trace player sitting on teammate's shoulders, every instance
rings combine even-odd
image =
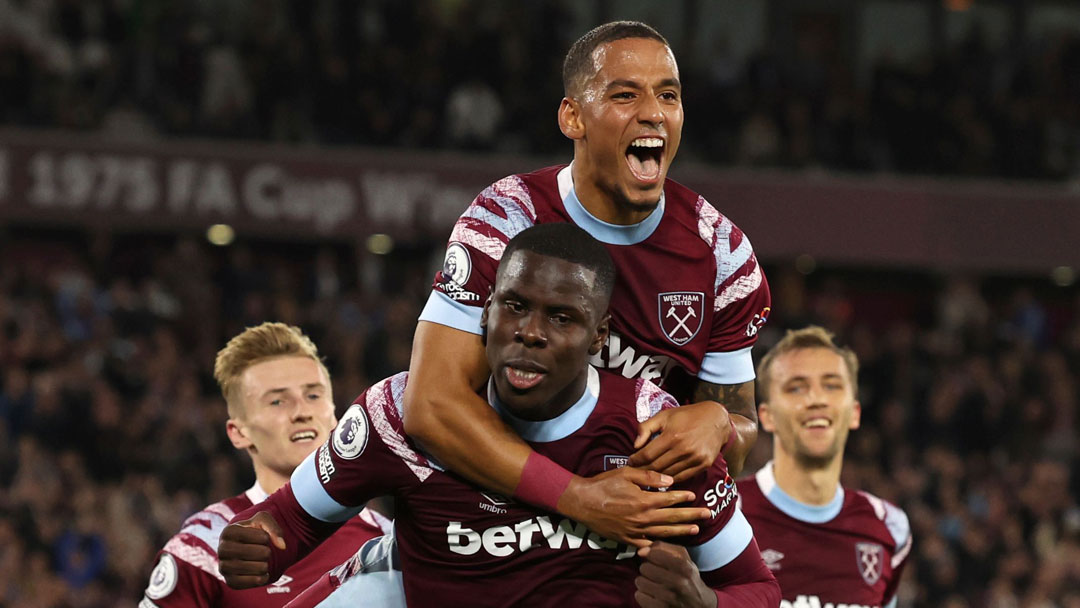
[[[738,508],[734,485],[721,456],[704,472],[666,492],[650,493],[657,506],[672,506],[672,517],[700,519],[689,535],[676,539],[680,546],[657,542],[637,556],[635,548],[600,536],[578,522],[479,488],[437,466],[404,431],[400,415],[409,374],[402,373],[375,384],[354,403],[328,441],[298,467],[288,484],[262,504],[240,513],[221,536],[222,571],[232,586],[264,585],[314,546],[372,497],[393,493],[396,500],[395,530],[408,606],[628,606],[635,599],[644,606],[777,606],[779,591],[758,550],[751,529]],[[626,466],[641,421],[677,404],[673,397],[647,381],[596,370],[588,362],[609,334],[607,309],[616,272],[605,247],[571,224],[549,224],[527,229],[510,241],[496,274],[495,288],[483,312],[485,352],[492,375],[484,394],[490,407],[537,452],[579,475],[607,477],[614,485],[667,486],[672,482],[658,473]]]
[[[329,375],[310,339],[297,328],[280,323],[264,323],[236,335],[216,356],[215,375],[226,401],[229,415],[225,428],[234,446],[250,454],[257,482],[246,492],[213,504],[186,519],[179,533],[171,538],[160,553],[140,608],[200,606],[261,607],[283,606],[321,576],[326,571],[351,555],[359,545],[390,528],[390,522],[376,513],[365,509],[316,551],[287,570],[267,588],[240,591],[228,588],[218,568],[218,537],[234,514],[257,504],[286,483],[294,468],[328,436],[336,421]]]
[[[860,426],[861,405],[856,399],[858,361],[851,349],[838,347],[825,329],[814,326],[790,332],[763,357],[757,369],[762,400],[759,414],[764,430],[773,433],[773,459],[752,477],[738,480],[742,506],[754,530],[765,559],[779,581],[786,608],[875,607],[895,605],[898,582],[913,542],[907,517],[901,509],[869,493],[843,488],[839,482],[848,432]]]
[[[490,375],[481,341],[480,316],[508,241],[529,226],[553,223],[575,224],[603,243],[619,271],[612,297],[610,339],[590,360],[597,368],[655,383],[684,405],[643,422],[629,462],[662,473],[681,481],[707,469],[722,451],[734,475],[757,437],[752,348],[771,308],[768,284],[747,236],[703,197],[667,177],[679,147],[683,125],[683,85],[674,53],[661,34],[642,22],[620,21],[603,24],[582,35],[569,49],[562,68],[564,96],[558,103],[558,127],[573,144],[573,162],[506,177],[485,188],[462,213],[449,236],[443,269],[438,275],[415,332],[404,416],[405,429],[448,469],[483,487],[579,521],[612,538],[631,543],[681,532],[668,514],[653,509],[648,493],[633,487],[617,492],[601,478],[583,478],[539,455],[507,429],[476,392]],[[646,446],[646,439],[660,430],[667,431]]]

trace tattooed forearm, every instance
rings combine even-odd
[[[756,423],[757,415],[755,400],[754,381],[752,380],[744,383],[731,385],[721,385],[700,381],[696,388],[693,401],[697,402],[709,400],[718,402],[726,407],[729,413],[740,415]]]

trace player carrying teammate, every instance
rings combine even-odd
[[[222,570],[231,585],[264,584],[329,533],[367,499],[390,492],[396,497],[396,534],[408,606],[600,606],[630,606],[640,563],[633,547],[603,538],[582,524],[484,490],[437,466],[404,431],[401,416],[409,375],[404,372],[374,385],[351,407],[329,440],[299,466],[287,486],[263,503],[244,512],[221,535]],[[485,355],[493,372],[486,391],[488,407],[540,453],[580,475],[606,477],[618,475],[633,449],[639,422],[677,402],[650,382],[594,369],[587,360],[601,349],[608,334],[607,308],[616,271],[604,248],[580,229],[563,223],[531,228],[512,239],[500,264],[493,293],[484,308]],[[733,483],[720,456],[710,468],[668,492],[657,494],[662,505],[693,504],[676,509],[702,521],[695,533],[679,540],[687,549],[674,552],[665,542],[650,547],[637,584],[639,601],[674,598],[674,586],[688,594],[678,597],[679,606],[776,606],[780,594],[759,553],[750,528],[738,509]],[[633,470],[624,477],[643,486],[653,474]]]
[[[234,447],[247,451],[252,460],[257,482],[244,493],[211,505],[187,519],[178,534],[171,538],[160,553],[140,607],[262,607],[283,606],[327,571],[352,555],[360,544],[382,533],[391,523],[369,510],[352,519],[330,541],[286,571],[269,587],[240,591],[228,587],[218,569],[218,537],[234,514],[259,503],[287,482],[295,467],[327,437],[336,423],[329,376],[312,341],[297,328],[278,323],[264,323],[236,335],[217,355],[214,374],[225,397],[230,417],[225,426]]]
[[[856,397],[858,362],[852,350],[836,346],[827,330],[813,326],[789,333],[761,359],[758,369],[761,394],[760,416],[763,428],[773,434],[773,459],[754,476],[738,481],[742,506],[753,527],[767,562],[780,583],[786,608],[875,607],[895,605],[897,584],[913,543],[907,518],[901,509],[866,492],[844,488],[839,484],[845,445],[849,431],[859,427],[861,407]]]
[[[590,479],[575,475],[534,451],[514,435],[476,392],[490,375],[481,340],[481,308],[491,291],[497,266],[508,241],[530,225],[562,222],[576,224],[604,243],[619,270],[611,305],[611,337],[592,361],[598,367],[658,384],[688,406],[662,412],[641,426],[629,464],[664,473],[680,482],[706,469],[722,450],[733,471],[738,471],[757,433],[751,348],[769,312],[770,292],[748,238],[703,198],[666,177],[680,142],[683,119],[681,83],[675,58],[665,39],[651,27],[637,22],[613,22],[589,31],[571,47],[562,69],[565,95],[558,112],[559,129],[575,143],[573,163],[502,179],[483,191],[458,220],[450,237],[444,266],[417,327],[410,366],[411,378],[405,398],[405,429],[442,464],[481,486],[567,516],[609,537],[642,544],[646,536],[683,535],[690,525],[659,508],[660,495],[641,490],[618,476]],[[656,431],[661,436],[646,445]]]

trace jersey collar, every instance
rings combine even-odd
[[[253,486],[244,493],[253,505],[259,504],[268,498],[269,494],[262,489],[257,480],[256,481]]]
[[[575,224],[588,232],[599,241],[613,245],[632,245],[644,241],[657,229],[664,214],[667,196],[662,192],[658,206],[649,216],[637,224],[629,225],[616,225],[601,220],[592,215],[582,204],[577,197],[574,187],[572,173],[573,163],[559,171],[557,178],[560,196],[567,212]]]
[[[793,518],[807,523],[818,524],[825,523],[835,518],[840,512],[844,499],[844,492],[843,487],[838,485],[836,493],[831,501],[824,505],[808,505],[797,500],[782,490],[776,483],[773,468],[773,461],[770,461],[756,473],[755,477],[760,489],[769,502],[782,512]]]
[[[586,388],[579,400],[560,415],[552,419],[541,421],[524,420],[515,416],[498,399],[493,381],[489,381],[488,390],[488,400],[503,420],[509,425],[526,441],[538,443],[552,442],[565,438],[582,428],[594,410],[599,396],[599,376],[597,370],[590,365],[588,369],[588,376]]]

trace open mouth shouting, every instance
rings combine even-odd
[[[627,148],[626,153],[627,164],[634,177],[642,183],[651,185],[658,182],[662,173],[665,142],[663,138],[654,136],[642,136],[634,139]]]

